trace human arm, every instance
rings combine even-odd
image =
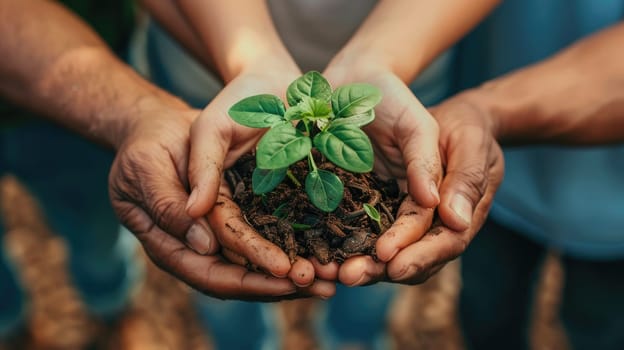
[[[466,196],[449,196],[455,199],[453,205],[438,194],[438,187],[442,180],[442,168],[447,159],[446,151],[438,147],[439,126],[426,109],[413,94],[407,85],[438,55],[462,36],[488,13],[499,2],[494,0],[474,1],[451,0],[442,2],[418,1],[381,1],[352,38],[330,63],[324,73],[335,86],[355,81],[372,83],[381,89],[384,97],[376,109],[376,120],[366,130],[375,146],[376,158],[375,171],[407,182],[407,189],[414,203],[406,203],[407,209],[401,213],[418,211],[421,215],[403,218],[378,239],[377,254],[382,262],[395,261],[386,268],[399,270],[411,263],[411,257],[399,252],[424,236],[433,221],[434,207],[452,214],[445,217],[445,223],[456,230],[463,230],[469,227],[475,203],[469,203]],[[347,261],[341,268],[340,280],[348,284],[361,284],[379,278],[379,274],[393,275],[392,271],[386,271],[385,264],[377,264],[371,259],[359,257]]]
[[[579,41],[563,51],[544,61],[493,80],[457,96],[456,100],[471,105],[492,123],[491,131],[502,144],[522,144],[549,143],[587,145],[616,143],[624,141],[624,67],[621,63],[624,56],[624,23],[620,23]]]
[[[245,268],[226,263],[219,255],[203,255],[213,253],[219,248],[205,222],[191,218],[185,211],[188,185],[186,171],[190,125],[200,111],[189,109],[184,103],[147,82],[115,57],[93,31],[83,22],[55,2],[36,0],[0,0],[0,55],[4,58],[0,63],[0,93],[17,103],[33,110],[93,140],[116,150],[117,154],[110,176],[111,197],[113,205],[123,224],[135,233],[152,259],[159,265],[199,290],[212,295],[225,298],[250,298],[261,299],[289,295],[298,289],[290,281],[248,272]],[[315,286],[301,294],[316,293]],[[227,215],[225,211],[215,211],[214,215]],[[208,241],[196,238],[207,237]]]
[[[471,228],[456,233],[443,225],[432,228],[424,239],[405,248],[406,253],[420,257],[416,264],[409,266],[411,270],[438,268],[462,253],[484,222],[494,193],[503,176],[503,157],[496,141],[508,145],[551,143],[580,146],[615,143],[624,141],[624,70],[621,64],[624,24],[620,24],[581,40],[553,57],[495,79],[480,86],[461,93],[432,108],[431,112],[440,126],[440,147],[447,150],[449,161],[446,174],[440,189],[443,198],[447,198],[445,192],[456,186],[465,188],[465,193],[483,194],[473,214]]]

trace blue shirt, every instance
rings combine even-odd
[[[624,146],[617,146],[584,148],[541,146],[505,149],[506,171],[505,178],[496,196],[491,215],[494,220],[531,238],[573,256],[595,259],[624,259]],[[520,67],[535,63],[551,55],[584,36],[614,24],[623,18],[624,0],[506,0],[478,29],[462,42],[457,53],[460,89],[472,86]],[[583,74],[579,71],[579,84],[583,83]]]

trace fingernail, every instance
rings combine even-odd
[[[454,195],[453,199],[450,205],[452,210],[454,211],[456,215],[460,217],[465,224],[469,226],[471,222],[472,212],[472,205],[464,195],[458,193]]]
[[[286,278],[288,276],[288,272],[281,274],[280,274],[276,272],[270,271],[271,275],[277,278]],[[293,283],[294,285],[294,282]]]
[[[199,224],[194,224],[188,231],[186,236],[186,240],[190,248],[194,250],[198,253],[204,255],[210,251],[212,235],[201,225]]]
[[[399,281],[411,275],[413,276],[413,265],[409,264],[404,266],[399,270],[397,274],[387,276],[393,281]]]
[[[367,274],[365,273],[363,273],[357,281],[347,286],[353,287],[355,286],[359,286],[364,283],[365,279],[367,278]]]
[[[439,204],[440,200],[437,184],[433,181],[431,181],[429,187],[430,192],[431,194],[434,198],[436,202],[436,205]]]
[[[198,191],[196,187],[194,187],[188,199],[187,204],[185,209],[188,213],[188,211],[194,204],[197,200],[198,195]]]
[[[396,255],[399,251],[399,248],[395,248],[393,252],[390,255],[388,259],[386,259],[386,262],[392,260]]]

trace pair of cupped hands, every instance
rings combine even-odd
[[[374,171],[383,176],[396,179],[408,195],[400,207],[396,222],[378,240],[376,245],[377,261],[368,255],[348,258],[343,264],[322,265],[315,259],[297,258],[293,264],[282,250],[263,238],[246,223],[239,208],[231,199],[231,192],[221,175],[242,155],[254,147],[264,131],[236,124],[228,115],[229,107],[243,98],[258,94],[273,94],[283,97],[289,84],[301,74],[297,71],[287,72],[281,67],[243,70],[201,111],[182,106],[176,107],[145,106],[128,127],[119,145],[109,179],[111,201],[123,225],[135,234],[152,260],[159,266],[199,291],[218,298],[268,301],[313,296],[328,298],[336,292],[336,281],[351,286],[364,285],[382,281],[410,284],[421,283],[463,252],[484,221],[496,190],[503,176],[502,153],[495,139],[496,125],[487,113],[460,94],[429,110],[420,103],[405,83],[388,69],[355,73],[350,68],[330,67],[323,74],[334,87],[355,82],[371,83],[381,90],[384,98],[376,108],[376,120],[364,129],[372,141],[375,153]],[[250,264],[257,266],[256,272],[246,268]]]

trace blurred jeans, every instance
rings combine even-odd
[[[4,253],[2,237],[0,235],[0,339],[6,336],[23,322],[23,314],[25,311],[25,297],[22,289],[17,280],[10,262]]]
[[[129,291],[137,278],[137,268],[134,261],[135,240],[119,233],[119,223],[110,205],[107,179],[113,155],[110,151],[101,148],[53,124],[41,121],[28,121],[12,127],[0,129],[0,161],[2,173],[11,173],[27,186],[40,203],[51,229],[66,239],[69,249],[69,263],[73,280],[90,310],[100,316],[107,317],[119,311],[127,301]],[[14,278],[6,277],[10,270],[2,266],[5,277],[0,277],[2,294],[15,294],[19,289]],[[22,298],[12,295],[1,299],[0,303],[10,300],[18,300]],[[11,311],[3,305],[0,309],[0,318]]]
[[[463,288],[460,298],[460,313],[465,336],[470,349],[486,350],[493,349],[527,349],[530,310],[534,289],[546,248],[527,239],[521,235],[490,220],[486,224],[462,256],[462,270]],[[624,349],[624,303],[622,299],[624,292],[624,260],[606,261],[591,261],[568,258],[564,256],[562,260],[565,278],[560,315],[573,349],[590,349],[611,350]]]
[[[397,287],[389,284],[379,284],[371,286],[355,288],[340,286],[335,297],[327,301],[317,300],[318,306],[315,310],[314,330],[321,349],[335,349],[347,345],[358,345],[361,349],[380,350],[388,348],[385,330],[387,308]],[[280,339],[275,303],[248,302],[229,300],[220,300],[196,294],[196,299],[201,321],[213,339],[216,349],[228,350],[232,349],[267,350],[279,349]]]

